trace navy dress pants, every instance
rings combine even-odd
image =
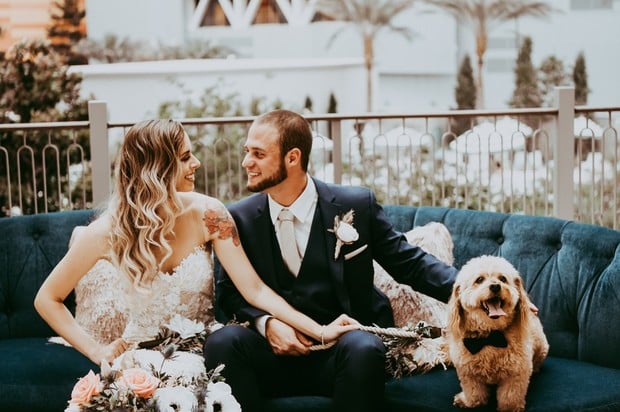
[[[335,409],[340,412],[354,411],[358,412],[383,410],[385,378],[385,347],[382,342],[376,335],[361,331],[351,331],[342,336],[334,346],[326,350],[312,352],[305,356],[280,356],[273,353],[266,339],[252,329],[230,324],[208,336],[204,348],[207,370],[211,370],[221,364],[225,365],[222,374],[244,412],[261,412],[264,398],[310,395],[320,395],[333,398]]]

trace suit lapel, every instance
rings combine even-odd
[[[336,237],[334,233],[328,231],[327,229],[332,229],[334,225],[334,217],[343,214],[342,206],[336,203],[334,195],[324,183],[313,179],[318,193],[318,206],[322,216],[324,229],[324,241],[327,249],[329,270],[335,280],[334,284],[336,292],[344,310],[350,312],[350,304],[349,297],[344,284],[344,260],[342,254],[335,260],[334,255],[336,243]]]
[[[253,264],[260,277],[271,287],[277,290],[277,283],[276,270],[274,262],[275,257],[279,256],[280,252],[274,248],[275,243],[272,238],[275,237],[275,233],[269,211],[267,198],[265,195],[264,202],[259,203],[254,218],[254,224],[249,232],[255,238],[251,241],[256,244],[256,249],[258,252],[253,260]]]

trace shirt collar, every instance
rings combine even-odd
[[[287,207],[300,222],[303,223],[308,219],[312,219],[311,213],[316,202],[318,196],[314,182],[310,176],[308,176],[306,186],[304,190],[301,194],[291,205]],[[281,210],[285,207],[276,202],[269,194],[268,199],[271,219],[275,226],[277,218]]]

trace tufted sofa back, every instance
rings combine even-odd
[[[485,254],[501,256],[510,261],[521,273],[530,297],[540,310],[539,314],[550,345],[550,355],[575,359],[620,369],[620,356],[616,353],[620,347],[620,232],[602,227],[546,217],[517,215],[435,207],[386,206],[385,211],[397,230],[404,231],[433,221],[443,223],[451,233],[454,243],[455,266],[459,268],[471,258]]]
[[[32,337],[45,337],[55,335],[44,321],[40,318],[33,305],[34,298],[41,284],[66,252],[72,231],[75,226],[87,224],[94,212],[90,210],[83,210],[6,218],[0,219],[0,339]],[[72,311],[75,305],[73,294],[70,294],[66,303]]]

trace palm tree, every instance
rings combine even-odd
[[[545,16],[553,10],[545,1],[519,0],[425,0],[429,3],[438,6],[453,15],[457,20],[467,22],[474,32],[476,40],[477,70],[476,82],[477,96],[477,108],[484,108],[483,80],[484,56],[487,49],[488,34],[497,24],[524,16],[531,16],[540,17]]]
[[[410,39],[412,35],[410,28],[394,26],[392,22],[396,16],[413,5],[413,0],[319,0],[316,7],[317,12],[335,20],[348,22],[352,23],[362,36],[364,48],[364,59],[367,77],[367,112],[372,111],[372,71],[374,63],[374,41],[379,31],[385,28],[401,34]],[[328,44],[330,46],[333,40],[347,27],[343,27],[332,35]]]

